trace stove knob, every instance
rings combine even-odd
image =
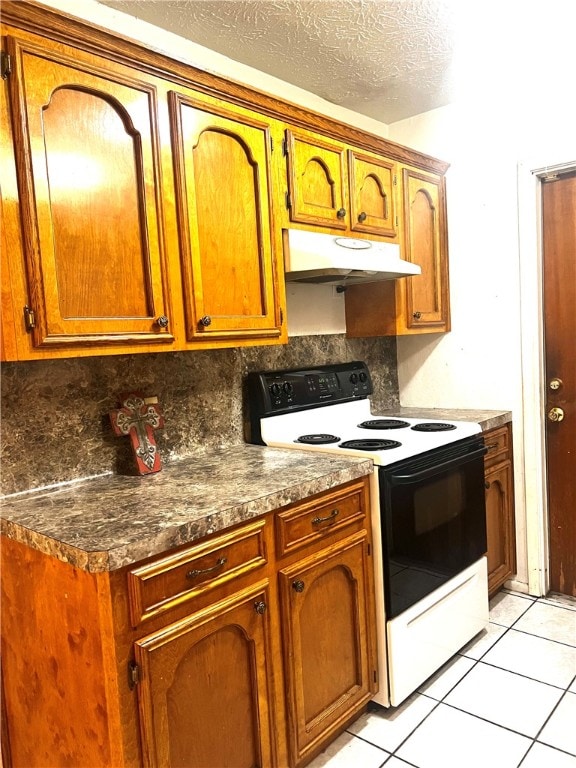
[[[279,396],[281,392],[281,388],[279,384],[278,383],[273,383],[269,388],[270,392],[274,398]]]
[[[362,371],[359,374],[359,378],[360,382],[365,383],[367,380],[367,376],[366,372]]]
[[[292,383],[288,382],[285,382],[282,387],[283,390],[285,394],[290,395],[291,395],[293,391],[293,387]]]
[[[350,382],[354,385],[357,383],[358,379],[358,374],[354,373],[353,372],[350,376]]]

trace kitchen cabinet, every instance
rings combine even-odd
[[[98,57],[86,55],[79,57],[73,48],[9,36],[5,42],[13,71],[6,77],[14,137],[16,170],[20,202],[27,301],[18,309],[36,348],[172,343],[171,311],[167,284],[157,132],[157,97],[155,88],[132,69],[108,67],[105,71]],[[19,240],[17,233],[8,231],[7,238],[13,243]]]
[[[231,339],[280,337],[282,333],[279,293],[281,286],[276,270],[274,255],[278,246],[271,214],[270,123],[245,110],[200,99],[191,93],[171,92],[170,96],[176,175],[176,193],[179,221],[187,340],[194,341],[216,338]]]
[[[287,158],[288,191],[286,197],[290,222],[312,225],[349,233],[362,233],[392,238],[397,237],[397,224],[395,206],[396,167],[393,161],[357,150],[310,133],[287,129],[284,145]]]
[[[445,179],[441,175],[426,173],[413,167],[403,167],[402,172],[402,223],[401,256],[406,260],[419,265],[422,270],[422,274],[393,281],[350,286],[346,292],[346,324],[348,336],[377,336],[448,332],[450,328],[449,283],[445,189]]]
[[[176,549],[111,572],[91,573],[2,536],[3,674],[9,740],[13,765],[185,766],[243,765],[284,768],[304,765],[360,713],[376,690],[376,654],[368,479],[363,477]]]
[[[508,425],[484,432],[485,443],[488,449],[485,459],[485,472],[487,535],[488,582],[490,596],[498,591],[516,572],[515,522],[512,443],[511,425]]]

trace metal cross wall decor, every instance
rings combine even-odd
[[[129,435],[135,455],[138,474],[143,475],[161,471],[161,463],[154,436],[154,430],[164,426],[164,418],[156,397],[146,398],[141,392],[131,392],[120,396],[121,408],[111,411],[110,416],[112,427],[116,435]]]

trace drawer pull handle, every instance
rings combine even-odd
[[[335,517],[339,514],[339,509],[335,509],[326,517],[316,517],[311,520],[312,524],[315,525],[326,522],[334,521]]]
[[[265,602],[263,601],[256,601],[254,604],[254,608],[256,612],[260,615],[262,615],[265,613],[267,606]]]
[[[298,593],[302,593],[304,590],[305,586],[304,582],[300,580],[295,580],[292,584],[293,589]]]
[[[186,573],[186,578],[193,579],[200,575],[203,575],[211,573],[219,569],[228,561],[226,557],[219,558],[214,566],[204,569],[195,569],[191,570]]]
[[[487,450],[491,450],[498,447],[498,443],[493,443],[486,445],[486,447]]]

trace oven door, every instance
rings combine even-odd
[[[486,450],[481,436],[474,436],[448,445],[380,469],[379,473],[386,610],[388,619],[395,617],[444,584],[484,555],[487,549],[483,458]]]

